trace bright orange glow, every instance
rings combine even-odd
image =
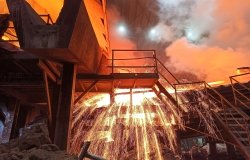
[[[238,75],[242,73],[241,72],[238,68],[236,71],[237,76]]]
[[[10,37],[8,37],[4,35],[2,38],[4,40],[6,41],[11,39],[8,38]]]
[[[240,72],[240,74],[239,74],[235,77],[233,77],[232,82],[235,83],[239,83],[237,82],[241,83],[245,83],[250,81],[250,72]]]
[[[100,100],[96,103],[98,107],[100,107],[109,106],[110,104],[110,96],[107,94],[103,94],[105,95],[100,96]]]
[[[250,73],[250,67],[241,67],[243,68],[238,68],[236,71],[237,76],[238,75],[248,73]]]
[[[95,33],[99,45],[104,52],[103,52],[105,56],[109,57],[109,51],[110,53],[109,47],[110,49],[109,40],[109,36],[107,27],[106,12],[106,8],[104,8],[105,4],[106,1],[101,0],[104,5],[104,6],[100,4],[100,1],[87,0],[83,0],[84,4],[86,7],[87,12],[91,23]]]
[[[1,3],[0,8],[0,14],[9,14],[9,11],[7,5],[6,0],[0,0],[0,5]]]
[[[14,27],[14,25],[12,21],[9,22],[9,27],[13,27],[12,28],[8,28],[6,32],[5,32],[3,37],[1,38],[6,41],[13,40],[10,42],[8,42],[15,46],[19,48],[20,47],[17,37]]]
[[[128,89],[117,89],[116,88],[115,93],[121,93],[115,96],[115,103],[121,105],[130,105],[130,94],[120,94],[122,93],[131,91]],[[141,105],[145,99],[151,99],[156,97],[154,93],[152,92],[146,92],[144,93],[133,93],[132,96],[132,104],[135,105]],[[98,99],[98,101],[96,103],[97,107],[104,107],[110,105],[110,96],[107,94],[102,94],[97,96],[93,99]],[[140,91],[148,91],[145,89],[133,89],[133,92]],[[85,104],[86,106],[90,106],[91,104],[90,100],[88,101],[86,101]]]
[[[53,22],[57,22],[56,21],[58,17],[60,12],[63,5],[63,0],[52,0],[48,1],[40,0],[26,0],[39,15],[43,15],[50,14],[51,18],[52,18]]]
[[[156,97],[154,93],[152,92],[148,92],[144,93],[133,93],[132,98],[132,102],[133,100],[132,104],[136,106],[137,105],[141,105],[145,99],[146,98],[150,99],[154,97]],[[121,104],[127,104],[127,106],[130,102],[130,94],[126,94],[124,95],[117,95],[115,98],[116,103]],[[137,91],[143,91],[143,89],[137,89]],[[134,91],[136,91],[135,89]]]
[[[176,86],[177,92],[178,93],[184,92],[192,90],[203,90],[204,88],[204,83],[202,82],[198,83],[194,83],[186,84],[181,84]]]
[[[249,54],[244,52],[240,52],[240,50],[225,49],[217,47],[211,47],[204,45],[198,45],[198,46],[190,44],[187,40],[183,39],[178,39],[180,40],[175,41],[171,46],[166,49],[167,56],[171,57],[170,60],[171,65],[172,65],[180,71],[190,72],[198,76],[198,79],[209,81],[211,82],[221,80],[225,81],[225,85],[229,83],[229,76],[236,74],[234,70],[240,66],[249,66],[250,60]],[[231,37],[231,32],[230,35]]]
[[[38,0],[26,0],[26,2],[28,2],[36,12],[40,15],[50,14],[50,15],[52,19],[54,23],[58,17],[60,12],[63,5],[63,0],[54,0],[50,1]],[[6,0],[0,0],[0,14],[9,14],[9,11],[6,2]]]
[[[208,82],[209,85],[214,86],[222,85],[226,82],[224,81],[216,81],[214,82]]]

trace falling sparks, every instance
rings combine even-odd
[[[153,92],[135,93],[130,98],[130,94],[122,94],[124,91],[125,93],[129,90],[115,90],[118,94],[115,98],[115,103],[106,107],[107,103],[110,103],[109,95],[97,95],[88,100],[82,105],[77,106],[77,108],[74,113],[73,129],[74,135],[72,141],[72,152],[78,153],[82,141],[85,140],[91,141],[90,152],[108,159],[118,159],[122,157],[121,159],[129,159],[130,156],[135,157],[138,159],[156,159],[163,160],[162,150],[163,146],[169,146],[169,150],[176,152],[175,128],[174,130],[175,120],[173,115],[162,106],[156,98],[156,96]],[[92,125],[87,132],[81,130]],[[134,89],[133,92],[139,92],[145,89]],[[159,138],[167,138],[165,141],[160,141]],[[94,124],[89,124],[90,118]],[[98,110],[103,112],[97,114]],[[78,126],[76,131],[74,126]],[[130,101],[132,98],[132,107]],[[167,134],[167,136],[163,135]]]
[[[205,99],[205,95],[202,90],[203,85],[198,83],[196,84],[186,84],[177,88],[176,92],[178,96],[179,106],[178,110],[166,97],[160,101],[157,97],[154,92],[146,89],[117,89],[114,93],[114,103],[111,103],[109,94],[98,94],[86,100],[77,106],[73,114],[74,118],[72,131],[71,146],[71,153],[78,153],[84,141],[91,141],[90,152],[96,155],[104,157],[106,159],[128,159],[147,160],[154,159],[161,160],[166,159],[166,149],[172,156],[176,156],[179,154],[177,150],[178,146],[176,138],[176,127],[184,129],[183,125],[185,125],[182,120],[182,112],[195,112],[200,117],[200,121],[204,124],[209,134],[213,135],[217,137],[216,132],[217,129],[213,121],[209,107],[210,100]],[[191,104],[187,102],[192,102],[192,106]],[[190,100],[190,94],[192,98]]]

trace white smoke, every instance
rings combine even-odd
[[[212,81],[223,80],[228,82],[229,78],[228,77],[235,74],[236,67],[250,66],[250,54],[249,50],[250,38],[250,30],[249,15],[250,5],[249,0],[239,0],[235,1],[221,0],[157,0],[159,8],[158,14],[159,22],[154,28],[154,34],[151,35],[151,40],[162,43],[170,42],[171,45],[166,48],[166,54],[169,58],[168,62],[167,64],[176,70],[176,72],[189,72],[194,74],[201,80]]]
[[[209,36],[209,34],[213,29],[214,25],[214,21],[212,17],[213,10],[215,5],[214,0],[161,0],[157,0],[159,8],[158,16],[160,21],[153,29],[156,33],[150,35],[151,40],[164,43],[167,42],[171,42],[176,40],[184,36],[189,40],[194,42],[199,41]]]

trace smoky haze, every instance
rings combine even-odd
[[[249,51],[250,37],[250,4],[248,0],[238,0],[236,1],[220,0],[157,0],[157,9],[153,10],[154,13],[159,21],[150,28],[143,28],[144,32],[148,32],[147,36],[143,35],[140,36],[145,36],[145,43],[164,44],[163,52],[157,54],[164,61],[166,66],[168,67],[182,79],[193,80],[205,80],[210,82],[223,80],[228,82],[228,77],[235,74],[236,68],[246,66],[250,66],[250,55]],[[129,49],[140,49],[133,39],[125,36],[120,36],[116,31],[117,25],[121,22],[126,22],[126,17],[122,17],[117,9],[113,5],[109,10],[110,36],[112,48]],[[132,32],[133,29],[129,28],[128,32]],[[157,44],[155,48],[150,49],[158,49]],[[151,11],[152,9],[148,8],[144,8]]]
[[[228,81],[228,77],[235,74],[236,68],[244,66],[250,66],[250,54],[249,52],[250,36],[249,32],[250,4],[248,0],[231,1],[223,0],[198,0],[200,1],[190,0],[186,1],[182,0],[177,1],[171,0],[170,1],[158,0],[158,4],[160,8],[158,15],[160,18],[160,22],[156,27],[164,24],[165,30],[160,31],[164,33],[162,38],[159,39],[162,41],[170,41],[173,43],[165,49],[165,54],[170,57],[168,65],[181,72],[182,71],[190,72],[196,74],[200,80],[214,81],[223,80]],[[164,36],[165,35],[172,35],[170,36]]]

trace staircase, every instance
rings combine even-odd
[[[249,145],[249,138],[248,131],[245,129],[249,129],[250,125],[250,124],[246,124],[244,117],[234,110],[230,108],[229,108],[224,111],[225,112],[220,112],[218,113],[221,118],[221,119],[223,122],[223,123],[227,124],[227,125],[234,135],[239,139],[241,143],[247,146]],[[245,128],[246,127],[248,128]]]
[[[228,139],[231,143],[235,144],[236,149],[238,150],[245,159],[250,159],[250,117],[237,106],[232,104],[211,86],[205,82],[198,82],[204,84],[204,89],[206,92],[206,97],[209,102],[209,112],[212,111],[213,117],[218,127],[223,129],[226,134],[225,135],[224,139]],[[153,89],[159,98],[163,99],[161,95],[164,94],[173,105],[178,108],[179,106],[178,98],[178,94],[176,90],[176,85],[182,85],[182,83],[178,81],[174,75],[168,70],[166,68],[163,63],[158,60],[158,68],[161,67],[163,71],[159,70],[159,74],[161,79],[165,81],[169,87],[175,90],[175,96],[171,95],[166,88],[162,84],[162,82],[158,81]],[[248,99],[250,92],[249,88],[244,85],[244,90],[248,90],[243,95],[237,91],[234,90],[234,97],[236,92],[241,95],[244,99],[244,106],[248,105],[249,108],[248,102],[250,102],[250,99]],[[174,81],[174,83],[169,80],[169,75]],[[166,77],[164,71],[169,74]],[[238,159],[242,159],[242,157],[238,157]],[[192,102],[188,102],[191,104],[192,106]],[[237,100],[240,101],[240,99]],[[242,99],[241,102],[242,104]]]
[[[214,117],[217,121],[221,128],[227,133],[224,139],[228,138],[230,142],[236,145],[236,149],[242,154],[238,154],[238,158],[241,155],[245,157],[245,159],[250,159],[250,153],[249,134],[249,130],[250,124],[245,122],[245,118],[234,110],[232,109],[226,109],[225,111],[217,113],[214,113]]]
[[[227,136],[231,137],[229,139],[231,143],[235,144],[236,147],[239,152],[243,155],[245,159],[250,159],[250,134],[249,130],[250,126],[250,117],[238,107],[237,107],[231,103],[226,99],[218,92],[214,89],[208,84],[204,82],[207,89],[210,89],[208,90],[207,95],[208,99],[212,100],[210,104],[212,106],[211,108],[219,107],[220,111],[214,111],[213,109],[213,114],[216,121],[220,128],[222,128],[226,134],[224,138],[228,138]]]

